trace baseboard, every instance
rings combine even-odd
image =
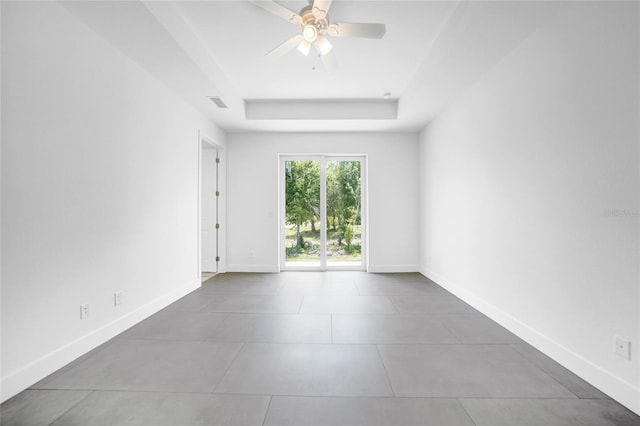
[[[420,269],[418,265],[407,264],[387,265],[372,265],[370,264],[367,269],[368,272],[375,273],[401,273],[420,272]]]
[[[242,272],[265,273],[270,273],[279,272],[279,269],[277,265],[273,265],[265,264],[262,265],[258,264],[227,264],[226,267],[226,272]]]
[[[425,267],[421,267],[419,272],[512,332],[589,383],[634,412],[640,415],[640,388],[612,374],[606,370],[526,324],[509,314],[456,284]]]
[[[279,269],[277,265],[260,264],[228,264],[226,267],[226,272],[242,272],[265,273],[270,273],[279,272]],[[406,264],[400,264],[396,265],[370,265],[367,269],[368,272],[377,273],[397,273],[420,272],[420,269],[418,265]]]
[[[65,345],[13,372],[2,378],[0,383],[1,401],[3,402],[46,377],[69,363],[155,313],[192,291],[200,287],[201,283],[197,280],[172,291],[151,301],[128,313]]]

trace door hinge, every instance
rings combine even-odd
[[[215,229],[219,229],[220,228],[220,224],[216,224],[215,227]]]
[[[216,158],[215,162],[218,164],[219,164],[221,160],[219,159],[221,158]]]
[[[216,191],[215,195],[217,196],[215,197],[219,197],[220,195],[220,191]]]
[[[220,261],[220,257],[218,256],[216,256],[216,262],[219,262]]]

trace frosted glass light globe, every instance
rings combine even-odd
[[[309,42],[313,42],[316,40],[318,33],[316,27],[312,25],[306,25],[303,30],[303,38]]]

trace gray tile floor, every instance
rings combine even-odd
[[[372,425],[609,426],[640,425],[640,418],[420,274],[370,274],[354,272],[302,273],[289,272],[278,274],[221,274],[210,279],[200,288],[1,405],[1,425]]]

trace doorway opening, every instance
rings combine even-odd
[[[312,155],[314,156],[280,156],[280,253],[280,270],[366,270],[366,219],[365,215],[366,157],[361,156]]]
[[[200,228],[199,237],[199,265],[201,281],[205,281],[221,271],[220,265],[221,259],[221,238],[220,234],[221,222],[221,196],[220,173],[222,148],[214,142],[200,135],[199,186],[199,224]]]

